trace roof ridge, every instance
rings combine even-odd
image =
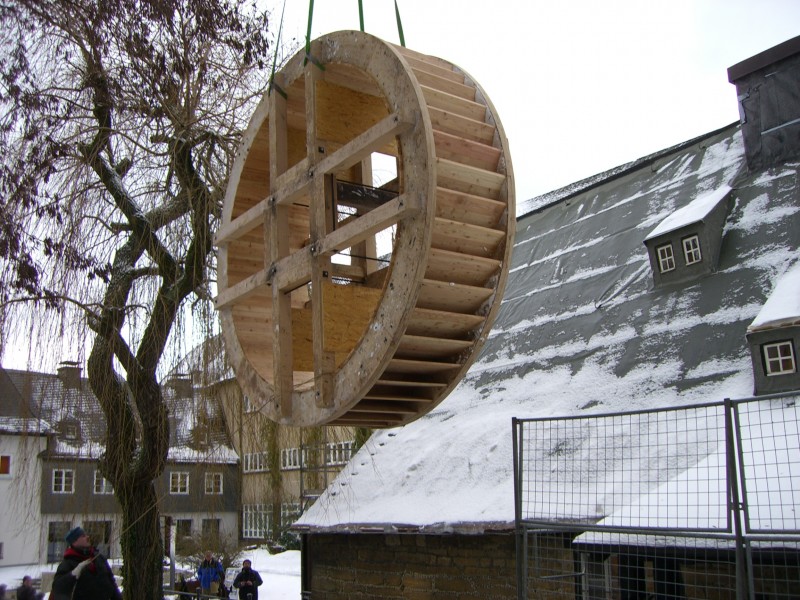
[[[527,201],[535,205],[532,209],[517,215],[517,220],[529,215],[540,211],[562,201],[569,199],[642,167],[668,155],[682,150],[726,131],[740,126],[740,122],[736,121],[732,123],[712,131],[647,155],[604,171],[557,189],[534,197]]]

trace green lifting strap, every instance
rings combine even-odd
[[[309,4],[309,8],[307,30],[306,39],[305,52],[304,67],[307,63],[308,58],[310,51],[310,39],[312,24],[313,9],[314,1],[310,0]]]
[[[278,33],[275,44],[275,51],[273,59],[273,63],[269,81],[268,92],[270,94],[273,88],[283,97],[287,98],[286,92],[274,82],[274,79],[276,68],[278,52],[285,12],[286,0],[284,2]]]
[[[395,8],[396,18],[400,43],[402,47],[406,48],[405,41],[402,26],[400,14],[397,2],[397,0],[394,1]]]
[[[314,1],[310,0],[308,22],[306,38],[305,54],[304,63],[303,61],[304,66],[310,61],[321,70],[325,71],[325,66],[313,57],[310,53],[310,39],[312,24],[312,20]]]
[[[309,12],[306,38],[306,42],[304,66],[310,58],[319,68],[324,68],[310,57],[310,40],[314,2],[314,0],[309,0]],[[397,0],[394,0],[395,13],[400,43],[402,47],[406,47],[399,8]],[[358,0],[358,6],[360,29],[361,32],[365,32],[363,10],[363,0]]]

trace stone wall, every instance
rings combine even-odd
[[[309,594],[303,597],[315,600],[395,599],[412,600],[447,599],[471,600],[516,599],[515,541],[513,533],[488,535],[348,534],[314,534],[306,537],[306,578]]]

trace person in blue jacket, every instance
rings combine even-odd
[[[211,595],[216,596],[218,592],[220,584],[224,576],[224,571],[222,565],[218,560],[214,559],[210,551],[206,551],[203,561],[198,568],[197,572],[197,576],[200,583],[201,591],[202,595]]]

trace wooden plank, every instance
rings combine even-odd
[[[390,379],[381,377],[376,381],[375,386],[409,387],[415,387],[422,388],[426,387],[435,388],[445,388],[448,384],[443,382],[429,381],[423,381],[416,378],[412,380]]]
[[[456,357],[461,353],[470,348],[473,344],[473,340],[461,340],[432,337],[428,337],[408,335],[403,336],[396,352],[396,356],[415,359],[430,359],[439,360]]]
[[[414,69],[414,73],[417,79],[420,84],[452,95],[461,98],[474,102],[476,89],[471,86],[465,85],[463,81],[456,81],[419,69]]]
[[[362,427],[366,427],[378,429],[394,427],[402,424],[404,420],[399,417],[391,418],[390,415],[381,415],[374,413],[354,413],[347,412],[343,416],[333,420],[328,424],[333,426]]]
[[[445,65],[430,61],[425,60],[417,56],[407,53],[404,57],[415,73],[418,71],[424,71],[428,73],[433,74],[439,77],[463,84],[465,80],[464,74],[453,70],[452,65]]]
[[[424,278],[477,286],[485,286],[490,278],[499,272],[503,262],[496,259],[479,257],[468,254],[435,248],[430,251]]]
[[[437,157],[457,161],[464,164],[490,171],[497,171],[501,154],[501,149],[451,134],[434,130],[433,135]]]
[[[219,310],[226,308],[250,296],[260,288],[266,285],[267,279],[267,270],[263,269],[258,272],[232,286],[220,291],[217,296],[215,303],[216,309]]]
[[[444,374],[461,369],[461,365],[457,363],[433,361],[427,361],[392,358],[383,375],[390,373],[405,374]]]
[[[458,253],[489,258],[495,256],[499,245],[505,240],[506,231],[468,224],[448,219],[436,218],[434,222],[432,242],[433,247]]]
[[[417,206],[409,206],[406,195],[402,195],[397,198],[328,234],[313,250],[316,254],[325,255],[340,252],[370,238],[379,232],[418,210]],[[284,258],[275,265],[275,277],[272,284],[287,292],[309,281],[311,276],[312,248],[307,247]]]
[[[394,224],[398,223],[403,219],[417,212],[419,208],[410,198],[404,194],[351,222],[350,222],[331,233],[324,239],[318,251],[322,253],[331,253],[340,252],[363,241]]]
[[[323,80],[317,82],[317,139],[326,140],[341,146],[375,125],[389,114],[389,110],[383,98],[353,90],[345,86],[333,85],[327,80],[327,70],[321,73]]]
[[[416,307],[412,314],[406,332],[411,335],[416,335],[449,338],[462,338],[484,322],[484,317],[480,315],[468,314],[420,308]]]
[[[324,351],[334,353],[336,367],[340,366],[360,341],[364,334],[382,297],[382,291],[355,285],[338,285],[327,280],[323,282],[324,339]],[[313,370],[313,348],[312,313],[310,308],[294,308],[292,312],[292,324],[294,348],[294,370]]]
[[[437,158],[437,185],[449,189],[496,200],[500,198],[502,190],[506,180],[505,174],[486,170],[458,163],[447,159]]]
[[[277,204],[284,205],[290,204],[309,192],[309,187],[312,181],[311,167],[307,157],[291,167],[280,175],[274,178],[275,186],[272,192],[272,201]]]
[[[375,151],[379,150],[401,133],[410,128],[413,124],[403,122],[397,113],[392,113],[366,131],[345,144],[335,151],[319,161],[315,168],[318,173],[332,173],[349,168],[358,163]]]
[[[219,246],[240,238],[258,227],[263,226],[264,220],[264,216],[268,206],[268,200],[266,199],[260,202],[235,219],[219,228],[215,238],[215,244]]]
[[[478,121],[486,121],[486,108],[484,105],[423,85],[421,87],[425,101],[430,106],[438,108],[445,111],[450,112]]]
[[[480,226],[493,228],[501,226],[500,221],[508,206],[504,202],[453,190],[437,187],[436,192],[436,216],[443,218]]]
[[[422,284],[417,303],[417,307],[439,310],[447,310],[468,313],[476,313],[481,307],[494,293],[493,289],[429,280],[425,279]]]
[[[287,418],[292,416],[293,379],[291,365],[292,357],[291,298],[275,286],[272,286],[272,343],[273,389],[282,417]],[[288,165],[287,105],[285,97],[274,91],[270,97],[269,133],[270,165],[270,191],[273,195],[277,191],[280,179],[286,172]],[[264,232],[264,265],[271,265],[289,253],[288,237],[281,234],[289,228],[289,206],[272,201],[265,213]],[[283,89],[286,83],[283,74],[274,81]]]
[[[366,277],[366,270],[364,264],[354,265],[349,265],[331,262],[329,266],[331,278],[337,278],[346,279],[354,282],[363,283]]]
[[[430,404],[434,401],[430,398],[423,398],[410,395],[401,391],[395,391],[393,392],[376,388],[372,388],[365,396],[365,398],[374,399],[380,399],[385,401],[402,402],[414,402],[421,405]]]
[[[405,57],[412,57],[429,64],[445,69],[453,69],[455,65],[439,57],[428,55],[406,47],[399,46],[395,46],[396,50]]]
[[[413,404],[394,401],[386,401],[367,399],[363,399],[347,412],[352,413],[379,413],[405,415],[413,415],[418,413],[419,407]]]
[[[308,246],[288,255],[272,265],[273,271],[273,276],[271,281],[271,285],[285,292],[290,292],[311,281],[312,271],[312,248]]]
[[[382,98],[383,94],[375,81],[368,75],[358,68],[349,64],[336,62],[327,64],[323,76],[325,82],[364,94]]]
[[[434,129],[466,138],[478,142],[490,145],[494,143],[496,130],[494,126],[483,121],[476,120],[429,105],[428,110],[432,125]]]

